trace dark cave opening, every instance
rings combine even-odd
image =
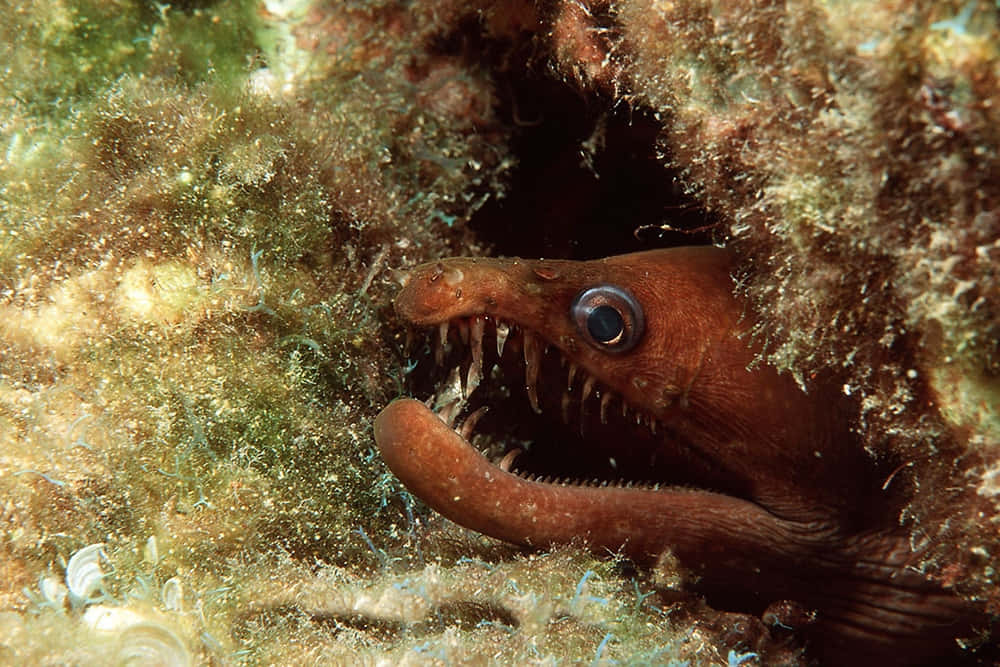
[[[684,191],[678,176],[658,155],[657,139],[662,125],[649,110],[617,104],[598,94],[587,94],[547,73],[537,73],[527,66],[510,70],[498,81],[499,115],[512,129],[511,149],[517,160],[505,197],[492,199],[474,215],[469,225],[479,239],[491,245],[495,254],[574,259],[588,259],[658,247],[710,243],[717,221]]]
[[[548,47],[537,34],[523,34],[514,40],[490,38],[480,15],[471,13],[430,45],[430,52],[464,59],[470,66],[491,72],[497,97],[496,112],[500,123],[510,129],[510,148],[516,162],[507,183],[505,196],[492,198],[470,218],[469,229],[497,255],[584,260],[658,247],[706,244],[721,237],[718,217],[705,210],[698,200],[685,192],[678,171],[667,166],[658,144],[663,122],[648,108],[622,101],[564,80],[552,67]]]

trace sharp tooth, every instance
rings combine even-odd
[[[509,472],[514,461],[522,452],[521,448],[516,448],[506,454],[497,465],[501,469],[507,472]]]
[[[469,343],[469,323],[464,320],[460,320],[458,326],[459,333],[463,344],[468,345]]]
[[[606,391],[601,398],[600,411],[600,418],[602,424],[607,424],[607,410],[613,395],[611,391]]]
[[[538,339],[526,329],[523,335],[523,348],[525,364],[525,384],[529,400],[533,409],[537,413],[541,413],[538,397],[537,386],[537,382],[540,363],[540,353]]]
[[[465,440],[469,441],[478,421],[487,411],[487,406],[483,406],[478,409],[469,415],[461,426],[457,431]]]
[[[443,419],[450,424],[457,412],[464,404],[460,370],[457,366],[452,368],[443,384],[439,387],[438,394],[435,396],[433,410],[440,413]]]
[[[655,435],[657,430],[657,420],[655,419],[650,419],[649,427],[652,434]]]
[[[498,321],[496,324],[496,346],[498,358],[502,358],[505,343],[510,333],[510,327],[507,323]]]
[[[563,421],[568,425],[569,421],[569,408],[571,399],[568,393],[564,392],[561,399],[561,413]]]
[[[584,382],[581,394],[579,407],[580,411],[579,424],[579,428],[581,437],[585,437],[585,433],[584,433],[586,421],[584,417],[586,399],[590,396],[596,381],[594,377],[588,374]]]
[[[470,329],[470,340],[472,359],[468,371],[466,386],[467,395],[472,394],[479,385],[483,375],[483,359],[482,342],[485,326],[485,319],[478,317],[472,321]]]
[[[452,426],[461,408],[461,401],[456,398],[447,404],[441,407],[437,413],[438,415],[447,425]]]
[[[569,367],[567,379],[567,391],[572,391],[574,379],[577,372],[577,367],[575,362],[571,362]]]
[[[435,350],[435,360],[437,365],[441,365],[443,363],[445,352],[445,348],[448,340],[449,322],[446,321],[439,324],[439,338],[437,346]]]

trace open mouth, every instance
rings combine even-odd
[[[717,472],[712,463],[655,418],[628,404],[621,396],[535,331],[485,314],[448,321],[414,338],[421,342],[409,345],[416,364],[410,374],[411,387],[416,396],[432,396],[424,403],[496,466],[525,480],[562,485],[643,487],[656,488],[699,480],[710,487],[716,485]]]
[[[415,362],[408,374],[413,394],[431,397],[425,402],[404,398],[391,402],[374,421],[374,437],[386,464],[409,491],[444,516],[468,528],[510,542],[536,547],[581,540],[595,549],[625,554],[636,562],[651,565],[667,548],[693,558],[720,538],[705,514],[763,523],[773,520],[764,510],[744,499],[750,495],[738,478],[683,437],[682,430],[637,410],[591,371],[574,363],[571,353],[532,330],[492,315],[460,315],[442,324],[428,323],[419,343],[409,345]]]

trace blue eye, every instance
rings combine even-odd
[[[625,289],[612,285],[600,285],[583,290],[575,299],[571,307],[571,316],[578,329],[592,346],[602,350],[613,352],[624,352],[635,346],[641,338],[644,330],[644,319],[641,307],[635,298]]]

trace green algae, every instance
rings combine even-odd
[[[0,558],[8,585],[0,591],[0,656],[13,662],[95,662],[135,621],[162,628],[197,662],[459,662],[725,664],[758,647],[744,637],[720,641],[736,625],[693,602],[659,607],[648,591],[673,587],[568,548],[529,557],[439,525],[383,469],[371,443],[371,417],[405,385],[392,314],[393,269],[445,254],[476,251],[464,225],[485,199],[501,195],[512,160],[495,110],[497,93],[485,62],[444,47],[472,26],[500,42],[559,13],[525,4],[346,2],[319,10],[301,3],[190,3],[198,5],[32,3],[2,10],[0,213]],[[562,33],[553,29],[533,41],[582,92],[598,89],[597,103],[645,106],[663,123],[662,148],[706,207],[724,215],[731,245],[759,269],[745,289],[768,313],[769,360],[807,382],[816,369],[847,368],[849,390],[865,395],[871,448],[952,452],[941,433],[970,428],[983,451],[996,447],[995,304],[981,266],[993,256],[988,205],[967,225],[968,193],[990,185],[974,180],[995,162],[995,114],[996,10],[977,4],[960,25],[961,2],[889,12],[869,3],[792,3],[783,8],[704,2],[654,3],[635,0],[596,12],[617,41],[598,63],[580,63],[582,50],[552,44]],[[100,542],[108,555],[101,597],[85,607],[109,613],[113,630],[105,634],[57,595],[70,555]],[[994,583],[995,541],[979,534],[971,514],[958,548],[970,554],[970,593]],[[996,503],[996,465],[987,457],[969,472],[969,489]],[[922,410],[917,378],[947,398],[940,420]],[[926,503],[910,509],[916,526],[936,512],[934,474],[925,475]],[[901,360],[885,358],[906,329],[922,336]]]
[[[140,70],[149,53],[149,39],[155,16],[150,5],[136,2],[31,2],[5,5],[2,16],[2,59],[5,64],[0,83],[10,101],[28,106],[34,112],[57,120],[76,99],[87,99],[93,94],[93,84],[116,78],[125,72]]]
[[[418,109],[412,84],[400,87],[401,70],[303,73],[275,52],[277,26],[261,19],[257,3],[226,3],[187,11],[127,3],[107,12],[87,7],[37,6],[10,13],[12,45],[41,51],[41,73],[11,60],[3,84],[15,93],[6,104],[0,211],[0,269],[3,363],[0,373],[0,408],[5,528],[2,543],[9,584],[2,597],[2,608],[31,616],[5,616],[3,649],[15,660],[51,659],[88,662],[140,625],[172,638],[198,660],[240,653],[231,637],[232,603],[261,554],[288,554],[364,572],[376,558],[365,535],[380,535],[396,514],[401,490],[381,469],[370,439],[370,417],[400,384],[381,315],[394,282],[388,270],[413,247],[442,251],[446,240],[433,236],[439,214],[462,221],[499,181],[489,174],[503,162],[479,155],[432,110]],[[99,542],[106,557],[101,599],[68,610],[54,592],[72,553]],[[467,198],[463,174],[391,165],[411,150],[432,154],[441,146],[459,166],[475,158],[483,190]],[[291,97],[256,87],[264,57],[269,70],[299,73]],[[164,609],[169,581],[183,588],[186,611]],[[19,26],[40,25],[57,9],[65,20],[19,34]],[[97,609],[112,627],[107,635],[86,616]],[[402,233],[404,213],[418,222]],[[403,126],[419,129],[419,138],[399,132]]]

